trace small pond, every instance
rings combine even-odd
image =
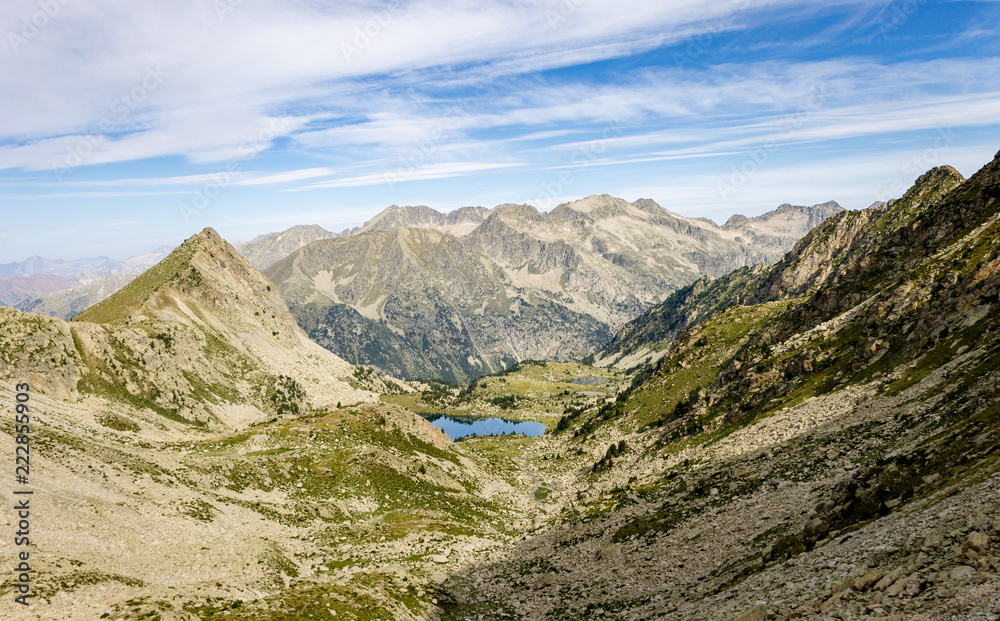
[[[485,436],[492,435],[522,434],[531,437],[536,437],[544,434],[546,427],[544,423],[536,422],[521,422],[495,418],[458,420],[442,415],[426,417],[428,421],[446,433],[452,440],[471,435]]]

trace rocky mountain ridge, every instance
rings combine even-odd
[[[894,231],[899,219],[916,219],[923,210],[966,181],[953,167],[943,166],[930,171],[916,180],[913,187],[900,199],[874,205],[867,209],[836,214],[821,228],[817,227],[805,235],[782,260],[770,267],[758,266],[736,270],[717,279],[705,277],[674,293],[661,303],[622,327],[609,344],[596,354],[597,364],[627,366],[659,358],[667,345],[688,327],[734,305],[752,305],[804,296],[814,291],[820,284],[839,281],[849,270],[858,269],[858,263],[873,260],[869,256],[886,243],[885,231]],[[900,202],[902,207],[893,209]]]
[[[436,377],[459,383],[525,359],[565,360],[581,356],[610,338],[611,329],[657,302],[666,293],[706,273],[719,275],[741,266],[774,260],[815,222],[841,210],[834,202],[803,209],[786,206],[772,213],[718,227],[708,220],[682,218],[645,199],[632,204],[606,195],[566,203],[545,214],[528,205],[502,205],[492,209],[466,208],[445,215],[425,207],[391,207],[348,237],[316,241],[267,269],[301,324],[315,340],[349,361],[373,365],[401,377]]]

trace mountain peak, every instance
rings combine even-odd
[[[99,323],[115,323],[135,316],[158,317],[164,314],[177,318],[177,310],[182,310],[181,314],[190,314],[190,307],[181,301],[195,299],[217,305],[228,303],[226,295],[233,292],[235,283],[241,283],[239,289],[249,288],[259,295],[269,293],[269,283],[210,226],[186,240],[165,258],[138,277],[121,290],[77,316],[75,320]],[[282,305],[275,293],[272,300],[260,300],[268,306]]]
[[[219,234],[211,227],[206,227],[205,229],[188,239],[185,243],[200,243],[209,246],[221,247],[222,245],[229,246],[228,242],[225,242]]]
[[[241,255],[247,259],[252,266],[262,271],[303,246],[318,240],[340,237],[341,235],[329,231],[318,225],[297,225],[283,231],[259,236],[248,242],[240,243],[235,246]]]
[[[633,204],[636,208],[653,214],[660,215],[668,211],[651,199],[641,198],[636,200]]]
[[[582,214],[592,217],[606,217],[626,214],[634,206],[623,199],[606,194],[599,194],[586,197],[576,201],[561,204],[551,211],[551,215],[564,217],[571,214]]]
[[[931,169],[919,177],[907,193],[923,194],[936,191],[943,187],[952,187],[965,181],[964,176],[951,166],[943,165]]]
[[[490,210],[480,207],[463,207],[447,213],[443,213],[427,206],[401,206],[393,205],[385,209],[351,234],[356,234],[379,230],[385,231],[400,227],[421,228],[431,228],[461,236],[470,232],[490,215]]]

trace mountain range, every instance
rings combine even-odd
[[[461,383],[527,359],[566,360],[582,356],[611,339],[612,329],[659,302],[665,294],[705,274],[720,275],[742,266],[774,261],[813,226],[843,209],[831,202],[811,207],[784,206],[754,219],[737,216],[721,227],[707,220],[683,218],[645,199],[631,203],[605,195],[565,204],[545,214],[528,205],[502,205],[492,209],[464,208],[446,215],[426,207],[390,207],[351,234],[311,242],[264,270],[276,284],[302,327],[317,342],[353,363],[373,365],[392,375],[409,378],[436,378]]]
[[[0,264],[0,276],[27,276],[41,274],[55,275],[67,278],[75,278],[87,272],[94,272],[110,274],[124,274],[150,267],[169,254],[172,248],[168,246],[161,246],[150,252],[120,260],[105,257],[87,258],[75,260],[51,260],[36,255],[20,262]]]
[[[11,306],[26,300],[26,310],[33,310],[40,313],[63,318],[74,309],[78,311],[98,301],[102,293],[106,296],[128,281],[121,276],[130,275],[134,276],[161,260],[168,255],[172,247],[162,246],[152,251],[120,261],[106,257],[88,258],[70,261],[45,259],[39,256],[34,256],[20,262],[0,264],[0,304]],[[48,299],[47,294],[66,291],[71,289],[80,290]]]
[[[775,261],[806,232],[841,209],[834,201],[810,207],[785,205],[755,218],[736,215],[721,227],[707,219],[679,217],[646,198],[632,203],[603,194],[560,206],[545,214],[528,205],[501,205],[494,208],[464,207],[445,214],[425,206],[390,206],[362,226],[336,234],[315,225],[302,225],[234,245],[255,268],[263,270],[275,281],[299,323],[313,340],[352,363],[370,365],[396,377],[441,379],[462,384],[525,359],[567,360],[585,355],[612,338],[613,330],[661,300],[665,294],[705,274],[718,276],[742,266]],[[48,286],[54,292],[8,296],[22,310],[68,319],[124,286],[135,274],[90,273],[91,279],[76,275],[77,287],[60,282]],[[17,269],[41,268],[53,262],[27,261]],[[73,270],[61,263],[48,269]]]

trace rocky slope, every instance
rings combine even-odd
[[[443,598],[446,619],[473,619],[484,613],[534,619],[793,619],[797,618],[986,619],[1000,615],[1000,506],[996,492],[1000,487],[1000,255],[1000,155],[966,182],[948,167],[931,170],[901,199],[858,214],[844,214],[820,225],[775,267],[691,290],[685,298],[701,300],[707,310],[674,313],[680,323],[659,364],[635,377],[632,386],[606,402],[567,407],[557,429],[532,449],[532,462],[559,495],[524,541],[495,562],[480,564],[455,577]]]
[[[389,373],[407,378],[434,377],[460,383],[524,359],[566,360],[583,355],[610,338],[610,330],[660,300],[662,295],[704,274],[721,274],[739,266],[774,260],[814,223],[842,210],[834,202],[807,208],[785,206],[755,219],[737,218],[721,228],[706,220],[682,218],[645,199],[634,204],[608,196],[595,196],[542,213],[530,206],[502,205],[493,209],[465,208],[446,215],[425,207],[391,207],[349,237],[311,243],[266,271],[277,284],[295,316],[313,339],[351,362],[373,365]]]
[[[258,425],[241,432],[200,430],[117,398],[91,395],[74,404],[37,393],[29,401],[33,409],[31,563],[33,574],[29,608],[15,604],[10,580],[0,587],[5,620],[162,619],[196,621],[333,618],[423,619],[434,607],[438,586],[449,569],[492,556],[513,537],[502,526],[534,511],[511,459],[470,454],[422,419],[397,407],[374,404],[327,410]],[[0,524],[16,525],[15,499],[9,487],[1,492]],[[15,433],[12,416],[0,422],[0,448],[13,454]],[[0,379],[0,390],[13,395],[14,386]]]

